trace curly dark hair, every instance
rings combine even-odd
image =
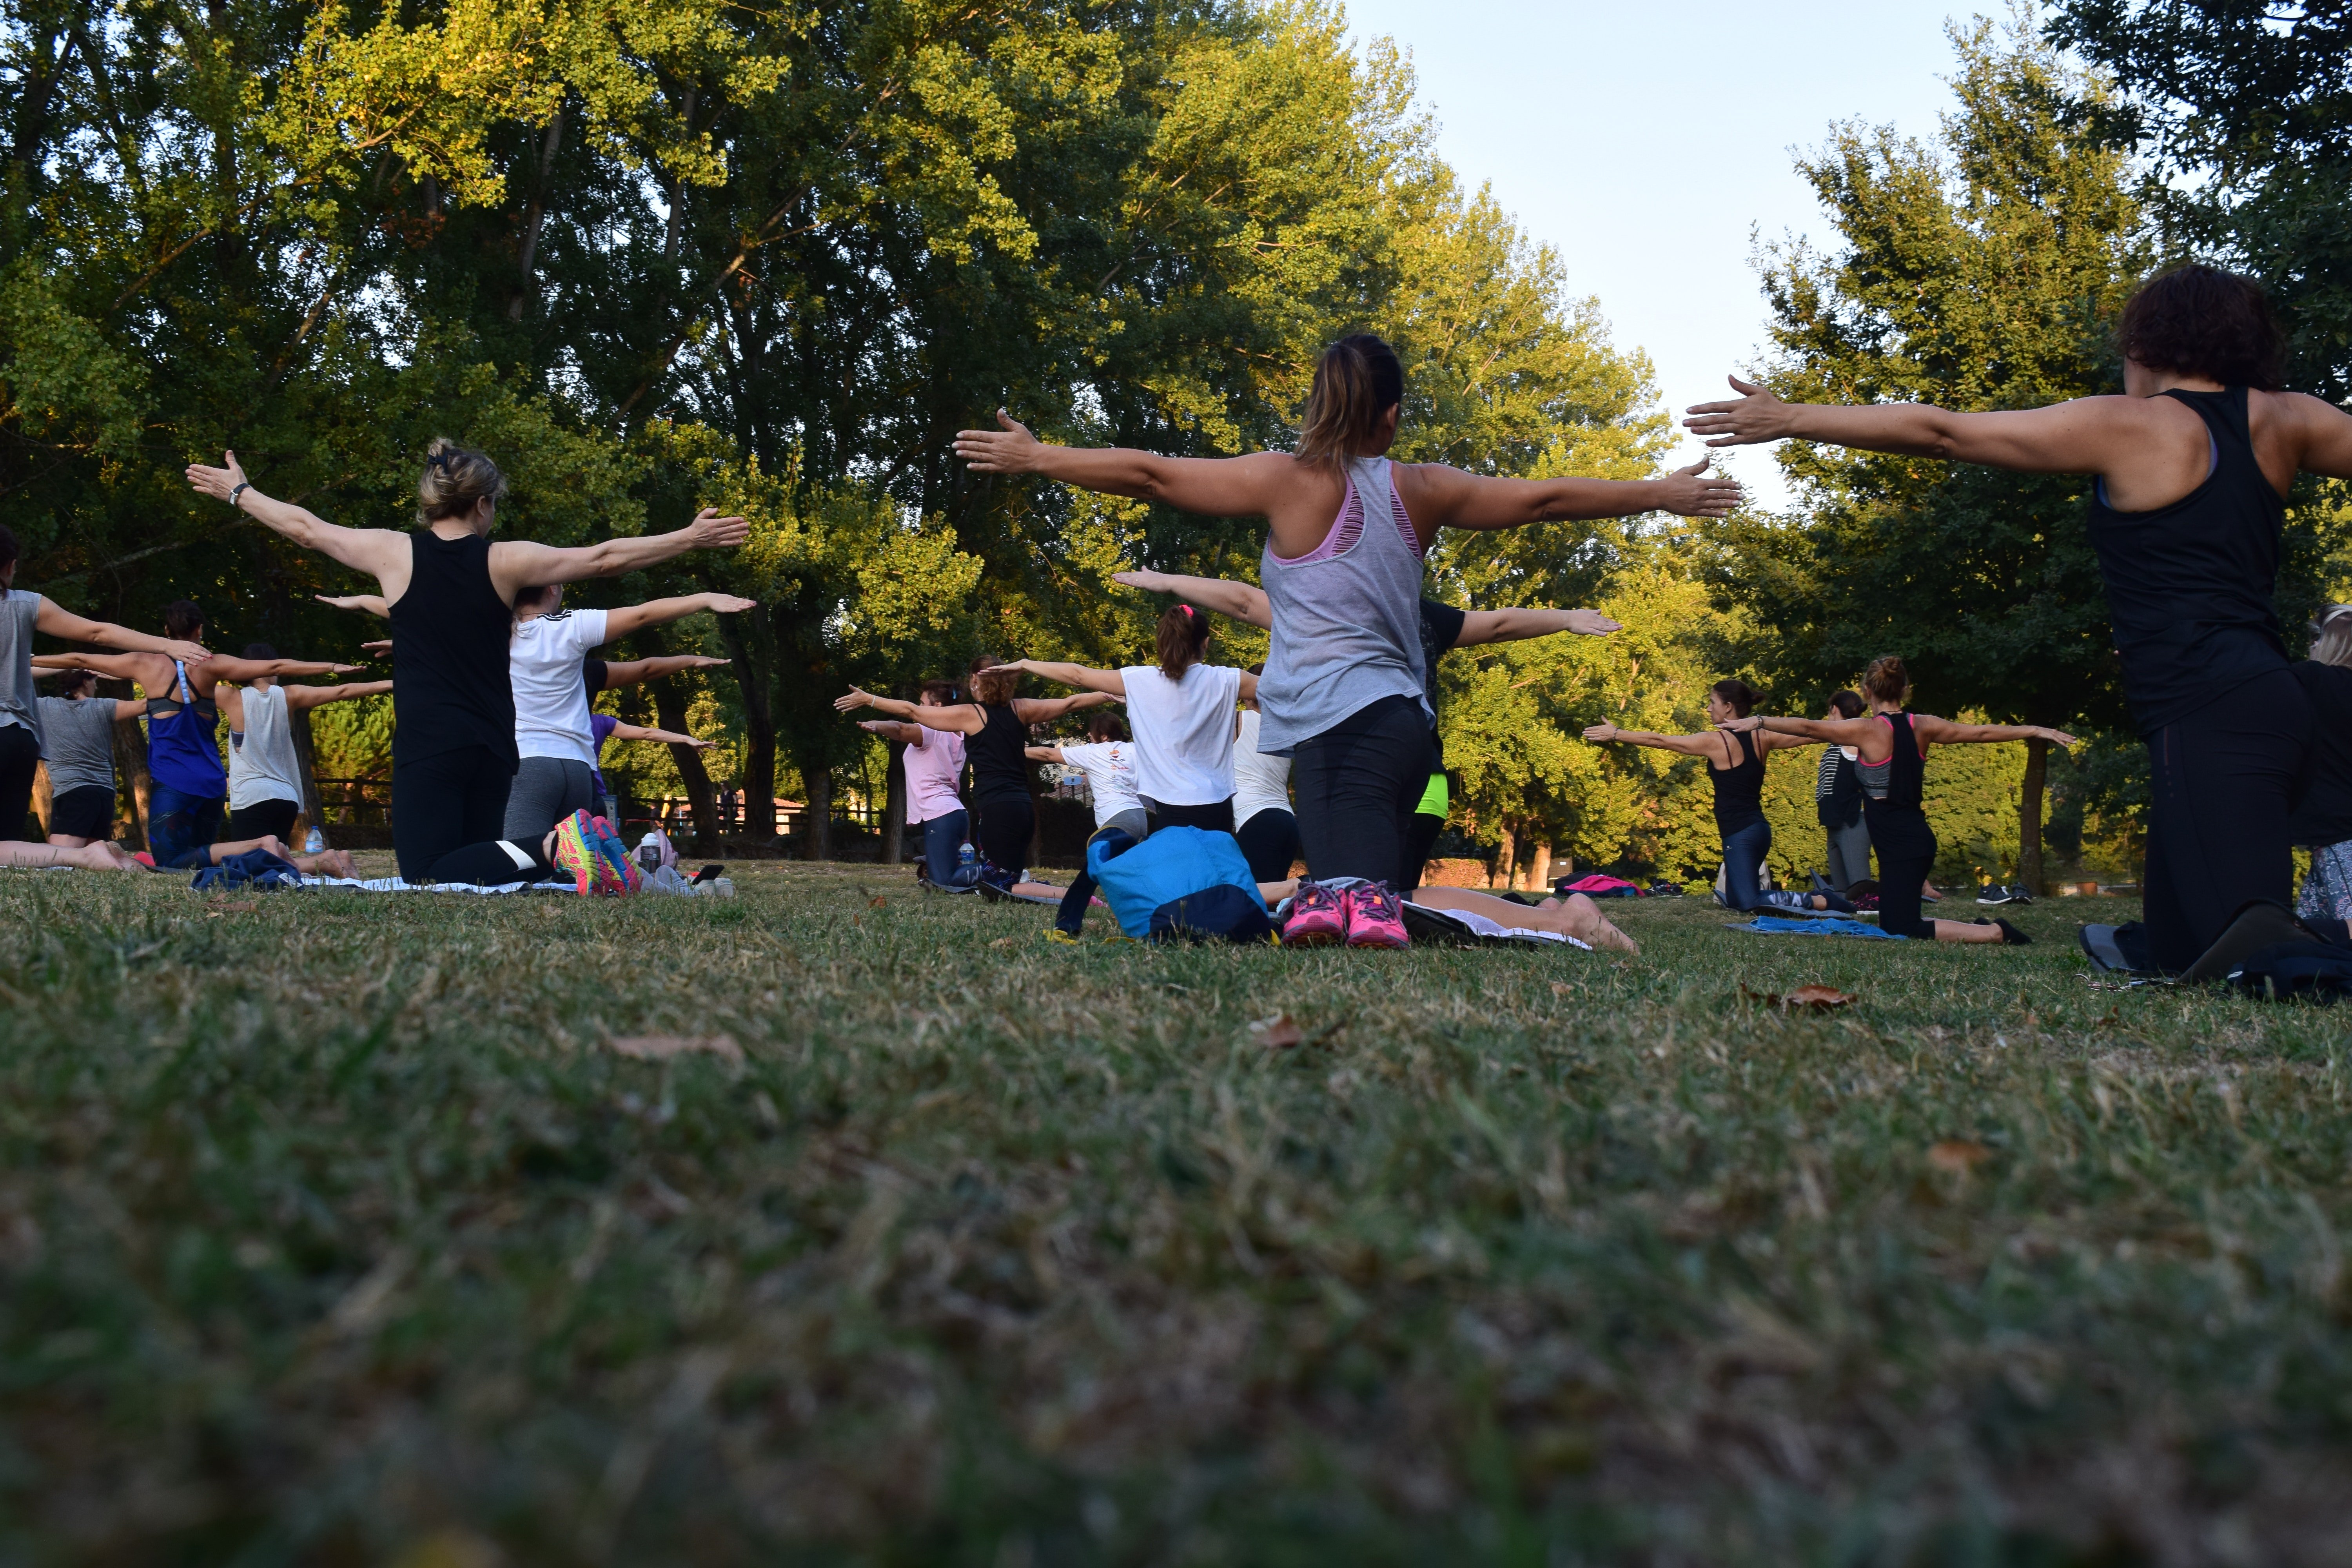
[[[2174,268],[2146,282],[2125,306],[2116,328],[2117,345],[2125,357],[2148,368],[2212,380],[2225,385],[2275,391],[2283,385],[2285,337],[2273,314],[2263,285],[2252,279],[2206,265],[2190,263]]]

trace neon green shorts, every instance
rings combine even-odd
[[[1447,774],[1434,772],[1430,777],[1426,789],[1415,809],[1416,814],[1433,816],[1443,820],[1449,814],[1450,799]]]

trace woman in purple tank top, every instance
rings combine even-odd
[[[2315,396],[2281,391],[2285,341],[2258,283],[2194,264],[2149,280],[2125,307],[2117,325],[2125,391],[2027,410],[1957,413],[1921,404],[1852,407],[1790,404],[1735,376],[1736,399],[1694,406],[1687,426],[1721,447],[1792,437],[1869,450],[1966,461],[2023,471],[2093,475],[2087,531],[2100,563],[2127,703],[2150,755],[2152,791],[2144,892],[2146,940],[2154,969],[2189,971],[2250,902],[2285,906],[2291,891],[2291,816],[2314,721],[2310,703],[2290,668],[2273,605],[2285,496],[2298,472],[2352,479],[2352,416]]]
[[[1432,770],[1431,721],[1424,700],[1418,623],[1423,557],[1441,528],[1491,530],[1559,520],[1627,516],[1654,510],[1720,518],[1739,502],[1732,481],[1704,477],[1705,461],[1654,480],[1519,479],[1477,477],[1443,464],[1391,464],[1385,456],[1397,434],[1404,380],[1401,361],[1381,339],[1363,333],[1333,344],[1318,359],[1298,449],[1222,458],[1174,458],[1133,449],[1095,449],[1044,445],[1000,408],[998,431],[961,431],[955,449],[979,473],[1027,474],[1213,517],[1266,517],[1270,527],[1259,574],[1273,608],[1272,646],[1260,694],[1262,752],[1293,756],[1298,825],[1311,874],[1295,898],[1285,942],[1405,946],[1399,897],[1411,818]]]

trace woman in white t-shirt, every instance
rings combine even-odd
[[[1153,831],[1180,825],[1230,833],[1234,830],[1235,704],[1238,699],[1255,700],[1258,678],[1250,671],[1202,663],[1211,634],[1206,616],[1188,604],[1177,604],[1161,615],[1156,631],[1157,664],[1107,671],[1070,663],[1024,660],[999,668],[1031,672],[1047,680],[1123,698],[1133,730],[1138,793]]]
[[[1030,761],[1059,763],[1077,768],[1087,781],[1097,826],[1087,845],[1114,831],[1123,832],[1138,841],[1149,836],[1150,821],[1139,791],[1134,746],[1122,721],[1114,714],[1098,711],[1088,719],[1087,744],[1032,746],[1024,752]],[[1055,938],[1077,938],[1097,884],[1082,867],[1065,895],[1055,921]]]
[[[502,837],[509,841],[533,842],[578,809],[594,810],[596,752],[582,664],[590,651],[603,644],[700,612],[738,613],[755,607],[753,600],[709,593],[656,600],[618,609],[566,611],[561,608],[562,585],[551,584],[518,591],[509,660],[519,762],[508,799]]]

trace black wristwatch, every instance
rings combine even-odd
[[[249,482],[241,481],[233,488],[227,501],[233,510],[236,508],[239,497],[244,490],[250,488]]]

